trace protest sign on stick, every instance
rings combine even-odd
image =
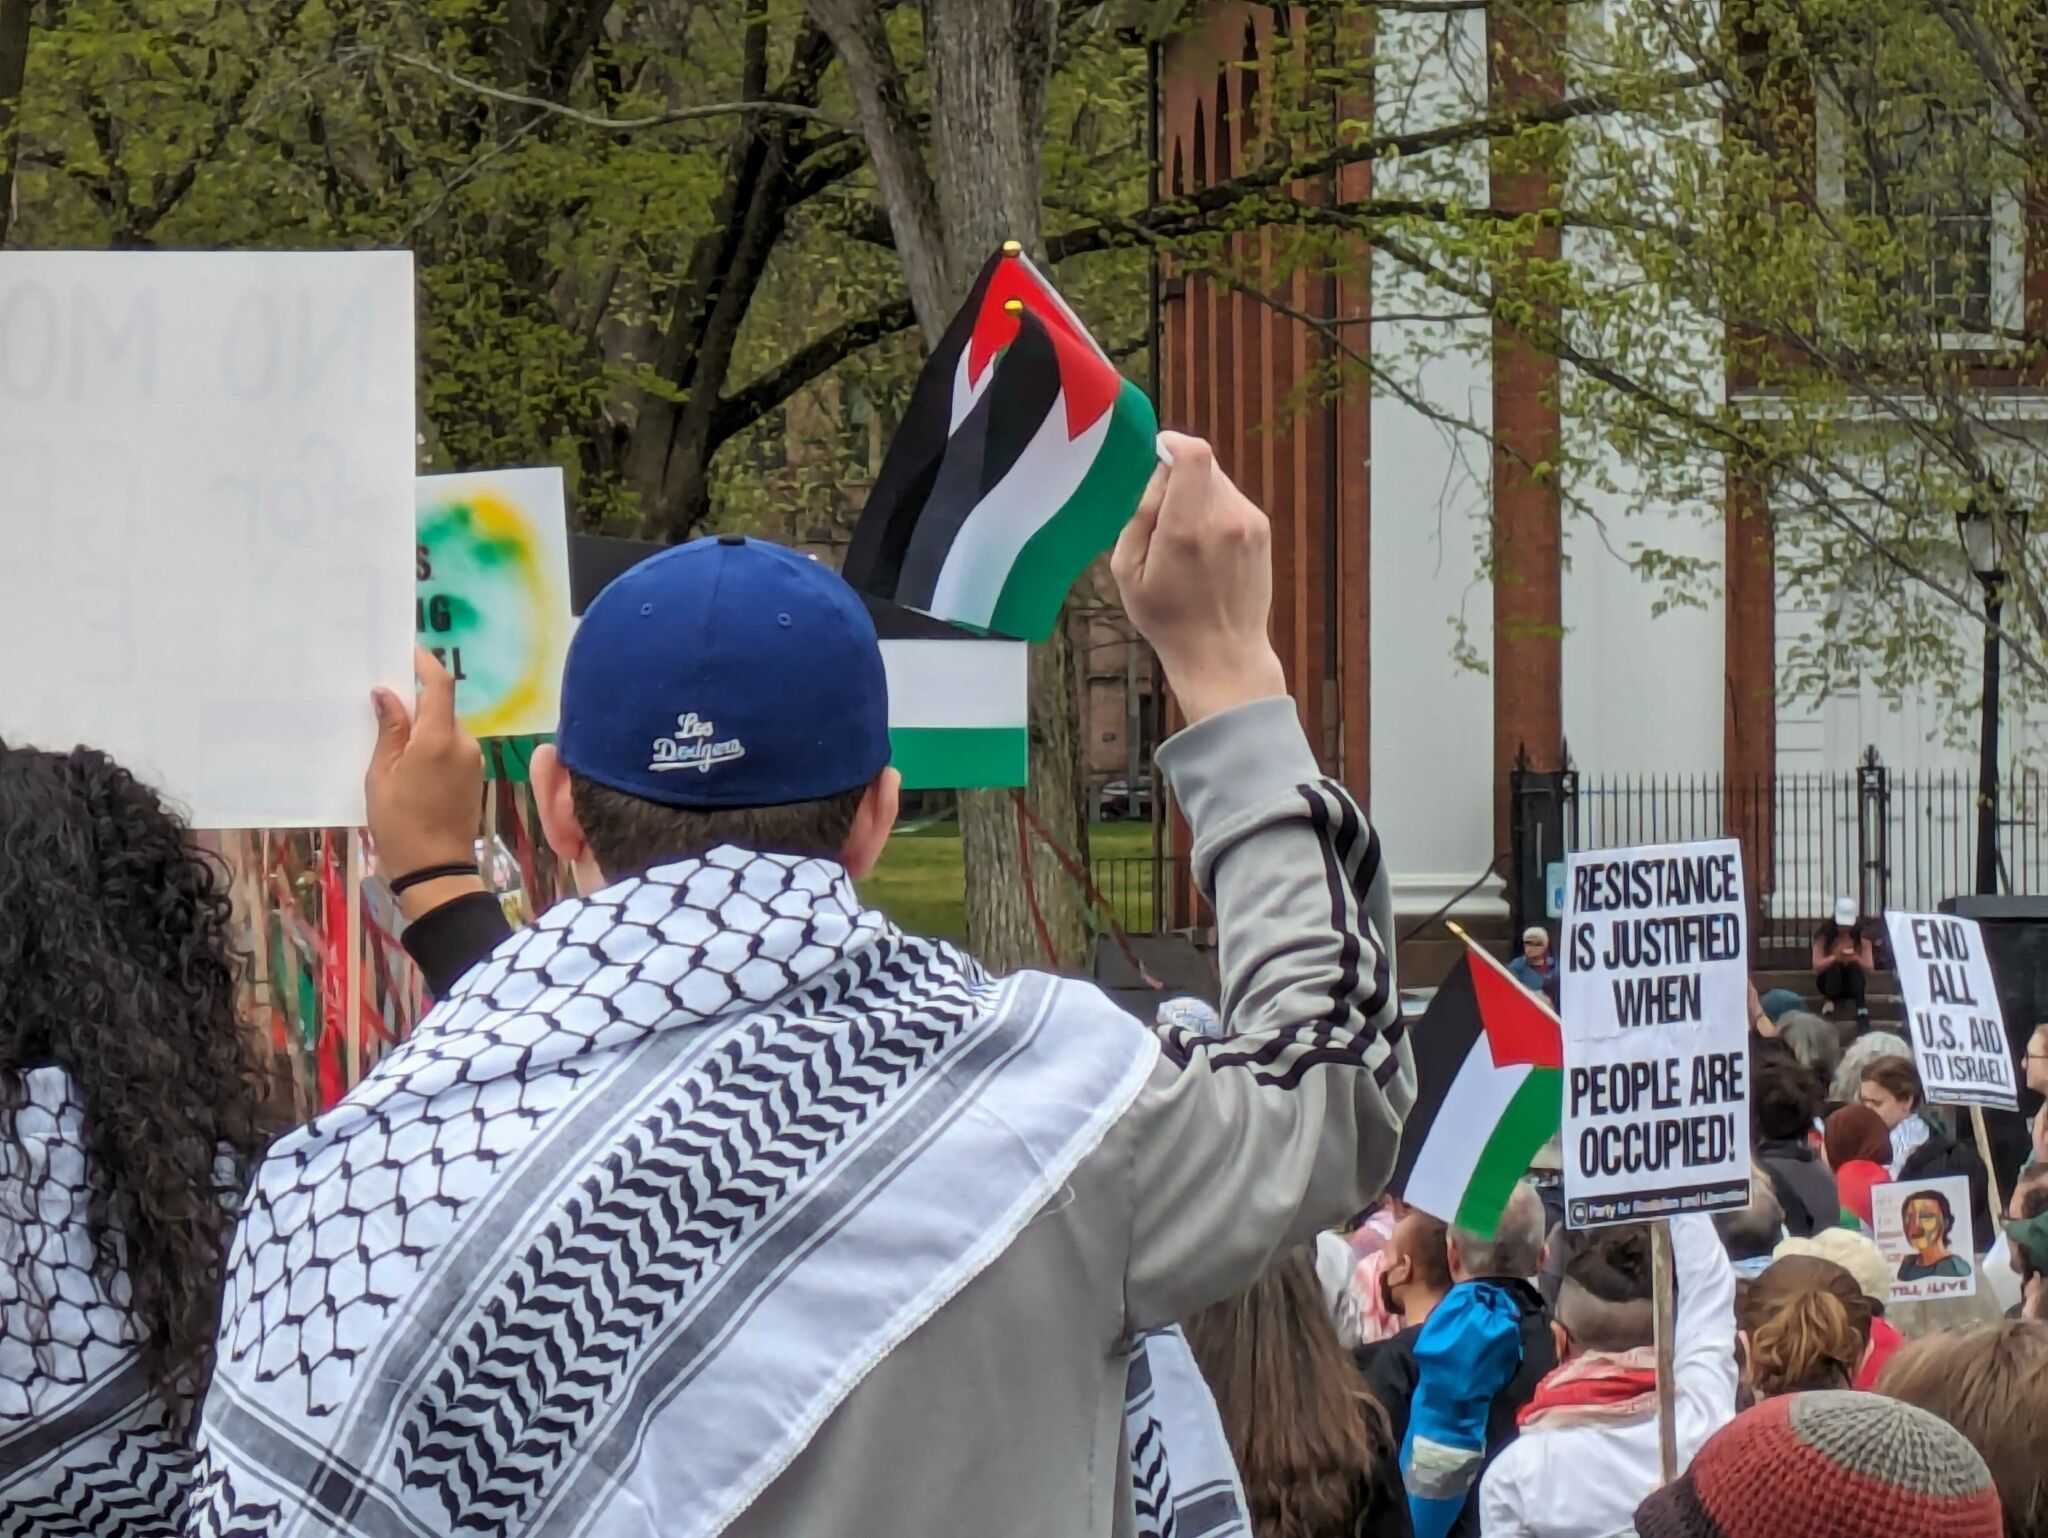
[[[1888,1302],[1913,1302],[1975,1295],[1975,1269],[1970,1258],[1975,1252],[1968,1176],[1954,1176],[1889,1183],[1872,1188],[1873,1225],[1876,1241],[1892,1274]]]
[[[1891,911],[1886,917],[1891,949],[1906,1008],[1915,1063],[1929,1103],[2017,1109],[2016,1078],[1998,995],[1980,925],[1972,918]]]
[[[1740,1207],[1749,1201],[1746,911],[1739,844],[1732,840],[1577,853],[1568,862],[1561,1005],[1565,1057],[1564,1195],[1569,1226],[1583,1228]]]
[[[439,658],[455,680],[458,715],[464,728],[481,740],[552,733],[558,724],[560,683],[572,629],[566,500],[562,471],[554,467],[421,477],[417,483],[416,626],[419,643]]]
[[[1891,911],[1886,916],[1892,958],[1901,984],[1915,1064],[1929,1104],[1968,1105],[1978,1149],[1990,1184],[1990,1208],[1994,1226],[2002,1228],[2004,1212],[1983,1109],[2017,1110],[2016,1078],[2001,1005],[1980,925],[1973,918]]]
[[[415,353],[412,263],[408,253],[0,253],[0,656],[35,661],[0,669],[0,739],[62,750],[82,742],[105,750],[186,808],[200,827],[352,826],[363,819],[362,776],[376,733],[369,692],[378,684],[409,694]]]

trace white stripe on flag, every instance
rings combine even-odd
[[[962,422],[988,387],[994,376],[994,358],[985,360],[979,381],[970,380],[969,372],[972,343],[970,338],[969,344],[962,348],[957,360],[950,408],[951,416],[947,431],[949,440],[958,431]]]
[[[1410,1204],[1447,1223],[1454,1223],[1489,1138],[1530,1071],[1525,1064],[1496,1070],[1483,1034],[1468,1054],[1432,1120],[1403,1196]]]
[[[1020,728],[1028,725],[1028,647],[1022,641],[918,639],[885,639],[880,643],[888,686],[890,726],[894,728]]]
[[[1013,467],[973,510],[954,539],[936,583],[930,613],[977,628],[989,625],[1005,582],[1027,542],[1064,507],[1084,482],[1115,418],[1114,407],[1103,412],[1077,439],[1068,437],[1065,390],[1057,395],[1040,427]]]

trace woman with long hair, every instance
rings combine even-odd
[[[1256,1538],[1405,1538],[1412,1531],[1387,1414],[1367,1391],[1348,1353],[1341,1347],[1314,1272],[1311,1249],[1303,1248],[1279,1258],[1251,1287],[1187,1320],[1184,1332],[1214,1396],[1242,1482]]]
[[[190,1427],[208,1378],[221,1268],[238,1194],[259,1148],[259,1080],[234,1008],[236,975],[224,878],[152,791],[99,751],[48,752],[0,745],[0,1512],[12,1532],[153,1538],[182,1531]]]

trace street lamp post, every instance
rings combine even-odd
[[[2001,654],[1999,628],[2008,561],[2025,535],[2027,517],[2023,509],[2011,509],[2002,520],[1984,505],[1975,502],[1957,514],[1959,537],[1972,568],[1984,589],[1985,625],[1975,890],[1982,896],[1997,892],[1998,850],[1998,720]]]

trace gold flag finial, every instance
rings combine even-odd
[[[1014,257],[1021,256],[1023,249],[1021,243],[1015,240],[1007,240],[1002,245],[1002,251],[1007,256]]]
[[[1005,302],[1004,307],[1007,313],[1014,316],[1022,314],[1025,307],[1022,300],[1017,298],[1011,298]]]

